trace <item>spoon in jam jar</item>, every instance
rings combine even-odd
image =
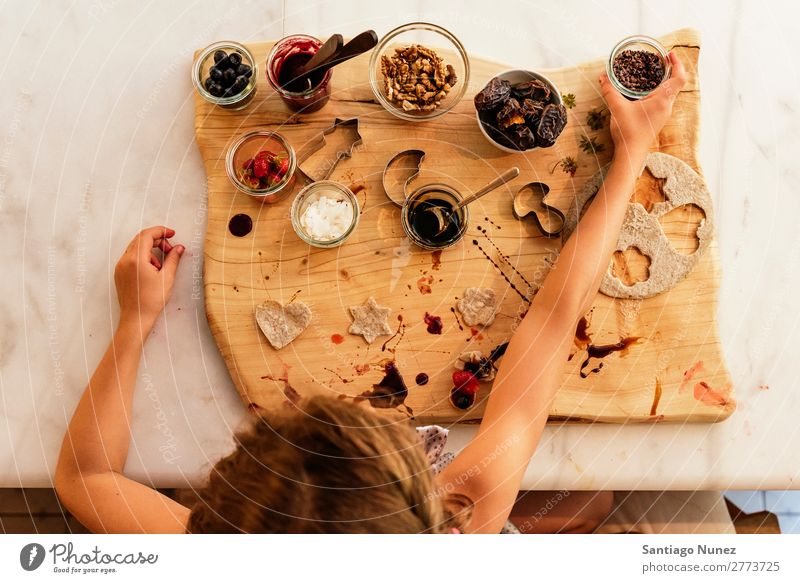
[[[338,34],[332,36],[309,61],[295,72],[295,77],[305,79],[309,89],[311,88],[311,72],[320,78],[329,69],[366,52],[375,47],[378,41],[377,34],[371,29],[358,35],[346,43],[342,45],[342,35]]]
[[[449,224],[452,219],[460,209],[472,203],[478,199],[517,177],[520,171],[518,167],[512,167],[506,171],[497,178],[452,207],[432,206],[425,208],[422,212],[428,214],[430,222],[437,225],[436,235],[440,235],[447,229]]]

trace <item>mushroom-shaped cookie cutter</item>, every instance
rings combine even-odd
[[[383,171],[382,178],[382,186],[388,199],[398,206],[402,206],[407,196],[410,183],[417,178],[420,172],[422,163],[426,155],[424,151],[416,149],[410,149],[399,152],[388,161]]]
[[[566,220],[565,214],[557,208],[549,205],[545,202],[550,190],[547,184],[539,182],[531,182],[522,186],[514,196],[512,208],[514,216],[520,221],[528,215],[532,215],[538,228],[545,237],[552,238],[558,237],[564,228]],[[546,223],[542,221],[545,216]]]
[[[309,181],[328,180],[342,159],[352,157],[353,152],[356,147],[362,144],[363,140],[358,130],[359,124],[358,118],[353,118],[344,120],[336,118],[333,124],[321,132],[305,145],[298,155],[298,169]],[[328,164],[323,176],[318,178],[312,176],[302,168],[302,163],[306,161],[310,156],[318,151],[326,145],[326,136],[331,134],[340,128],[352,128],[355,133],[355,139],[349,144],[345,150],[338,151],[335,156]]]

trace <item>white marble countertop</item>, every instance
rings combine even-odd
[[[607,54],[614,42],[631,33],[659,35],[687,25],[701,30],[702,127],[700,160],[715,200],[723,271],[719,317],[723,346],[739,400],[737,413],[718,425],[573,426],[548,428],[524,481],[525,488],[634,489],[780,489],[800,486],[800,400],[796,351],[800,348],[799,312],[794,299],[800,279],[800,171],[800,90],[797,43],[800,32],[797,2],[502,1],[372,2],[259,1],[142,3],[105,0],[38,4],[17,0],[0,7],[0,225],[3,274],[0,283],[0,486],[49,486],[63,432],[80,395],[109,340],[118,313],[112,278],[114,262],[131,236],[143,226],[168,223],[188,249],[173,298],[146,347],[135,398],[133,440],[126,473],[161,488],[200,483],[210,466],[232,447],[232,434],[247,418],[205,322],[200,281],[205,217],[205,177],[193,135],[193,101],[189,74],[192,51],[219,39],[264,40],[296,32],[351,35],[371,27],[381,34],[406,21],[429,20],[450,28],[474,54],[533,68],[558,67]],[[451,445],[464,444],[475,428],[455,428]]]

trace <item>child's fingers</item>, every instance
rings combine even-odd
[[[156,256],[151,253],[150,258],[150,264],[154,266],[156,269],[160,270],[162,266],[161,262],[159,260]]]
[[[661,93],[666,95],[673,100],[683,88],[685,86],[688,76],[684,66],[680,60],[674,52],[670,52],[669,56],[672,68],[670,78],[661,85],[654,93]]]
[[[628,101],[614,88],[609,79],[607,74],[605,72],[600,76],[599,81],[602,95],[612,113],[613,113],[616,108],[621,106]]]
[[[177,245],[171,249],[171,251],[166,254],[164,261],[164,267],[163,271],[168,278],[174,278],[182,255],[185,249],[183,245]]]
[[[171,250],[173,246],[170,243],[166,238],[159,238],[154,241],[154,248],[158,248],[166,254]]]
[[[175,231],[165,226],[156,226],[142,230],[133,241],[136,246],[136,252],[139,257],[143,259],[150,255],[151,251],[156,245],[156,240],[167,239],[175,235]]]

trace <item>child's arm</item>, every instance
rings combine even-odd
[[[66,508],[85,526],[95,533],[178,533],[184,531],[189,510],[153,489],[126,478],[122,473],[129,449],[132,398],[143,344],[159,314],[169,298],[183,247],[172,247],[167,240],[175,232],[165,227],[154,227],[142,231],[129,245],[116,267],[115,280],[121,309],[119,325],[110,345],[90,381],[77,407],[64,438],[55,476],[55,488]],[[163,265],[151,252],[158,247],[166,254]]]
[[[679,60],[671,53],[672,77],[650,96],[637,102],[628,101],[614,90],[606,76],[601,77],[601,90],[611,112],[611,130],[615,148],[613,161],[603,184],[573,234],[564,246],[556,262],[511,341],[503,358],[477,435],[438,478],[443,491],[464,493],[475,503],[469,531],[495,533],[499,532],[515,501],[523,475],[537,446],[546,421],[554,394],[563,381],[564,370],[578,320],[591,305],[615,247],[631,194],[649,148],[670,116],[674,99],[685,83],[686,74]]]

